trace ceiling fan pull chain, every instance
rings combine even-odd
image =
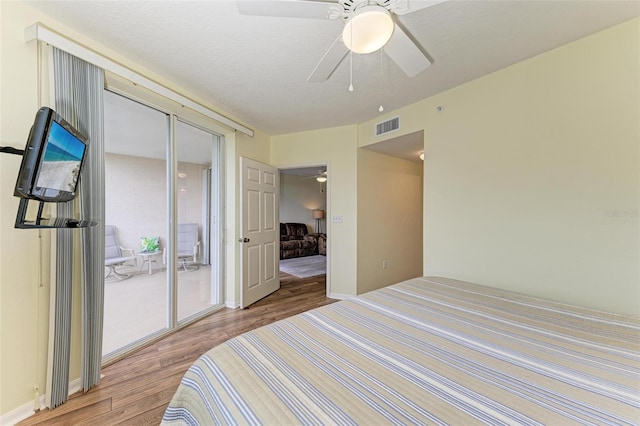
[[[353,82],[353,53],[351,50],[350,57],[350,78],[349,91],[352,92],[354,91]]]
[[[350,49],[350,80],[349,91],[352,92],[354,91],[353,82],[353,50]],[[351,44],[353,41],[353,24],[350,29],[351,35],[350,33],[351,40]]]
[[[378,51],[380,51],[380,68],[379,89],[379,95],[382,103],[383,94],[383,50],[382,48]],[[383,104],[381,103],[378,109],[378,110],[381,114],[384,110]]]

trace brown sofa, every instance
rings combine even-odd
[[[326,234],[317,234],[318,236],[318,254],[326,256],[326,245],[327,243]]]
[[[306,225],[301,223],[280,223],[280,259],[284,259],[321,254],[326,254],[326,236],[325,238],[323,248],[324,253],[319,253],[319,237],[325,234],[309,234]]]

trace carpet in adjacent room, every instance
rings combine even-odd
[[[326,273],[326,256],[320,255],[313,256],[306,256],[280,260],[280,270],[291,275],[301,278],[305,278],[313,276],[321,275]]]

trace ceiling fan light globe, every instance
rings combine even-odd
[[[318,176],[317,178],[316,176],[316,180],[321,183],[325,182],[327,181],[327,177],[322,176]]]
[[[394,23],[390,13],[384,8],[380,6],[365,6],[356,10],[343,29],[343,40],[346,46],[353,52],[364,54],[373,52],[381,48],[388,42],[394,31]]]

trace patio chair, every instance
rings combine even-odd
[[[185,224],[178,224],[177,254],[178,262],[178,269],[182,268],[183,271],[194,271],[199,269],[199,267],[196,263],[199,250],[198,227],[198,223],[189,223]],[[163,262],[166,264],[167,257],[166,252],[166,248],[163,251]]]
[[[185,224],[178,224],[178,237],[177,254],[179,265],[185,271],[193,271],[199,268],[196,264],[199,248],[198,227],[198,223],[187,223]]]
[[[134,267],[137,263],[137,259],[133,250],[121,247],[116,236],[116,227],[111,225],[105,225],[105,268],[109,268],[104,278],[106,278],[113,274],[118,280],[123,280],[131,277],[131,275],[126,273],[121,273],[116,270],[116,267],[123,266],[127,262],[133,261]]]

